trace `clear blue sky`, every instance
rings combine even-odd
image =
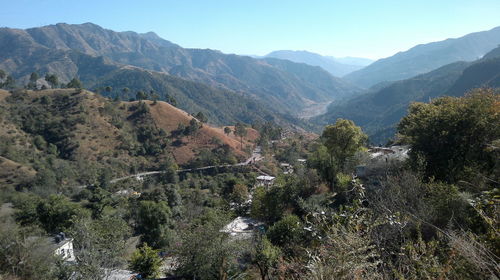
[[[487,30],[500,25],[500,0],[347,0],[343,1],[329,0],[191,0],[78,0],[0,0],[0,26],[20,28],[26,28],[58,23],[58,22],[77,23],[91,22],[116,31],[155,32],[162,37],[184,47],[216,49],[228,53],[263,55],[271,51],[280,49],[307,50],[325,55],[379,58],[389,56],[399,51],[403,51],[417,44],[457,37],[473,32]]]

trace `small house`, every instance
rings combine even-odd
[[[266,175],[261,175],[256,178],[257,180],[257,186],[263,186],[268,187],[272,185],[275,179],[275,177]]]
[[[61,232],[53,237],[48,238],[48,242],[50,247],[53,254],[57,256],[61,256],[63,260],[68,262],[72,262],[76,261],[76,259],[74,254],[73,243],[73,239],[71,238],[67,238],[64,233]]]
[[[307,160],[305,159],[300,158],[296,160],[298,161],[297,162],[301,164],[306,164]]]

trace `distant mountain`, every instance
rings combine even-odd
[[[327,58],[329,58],[340,63],[350,65],[360,66],[364,67],[374,62],[374,60],[366,58],[354,57],[339,57],[327,56]]]
[[[363,62],[367,63],[366,60],[361,58],[336,58],[332,57],[324,56],[314,53],[306,51],[279,50],[272,52],[264,57],[270,58],[274,58],[283,59],[299,63],[303,63],[314,66],[318,66],[329,72],[331,74],[335,76],[340,77],[352,72],[360,69],[364,67]],[[347,61],[351,62],[353,63],[347,63]]]
[[[109,73],[102,77],[94,83],[89,84],[92,89],[100,89],[102,95],[112,97],[119,96],[123,99],[134,98],[137,91],[146,89],[150,89],[159,95],[161,100],[168,100],[172,98],[176,101],[178,107],[193,114],[198,112],[202,112],[207,116],[211,123],[218,125],[226,125],[238,122],[250,123],[272,121],[280,124],[286,126],[300,123],[300,121],[288,115],[276,112],[269,106],[254,99],[249,96],[245,96],[226,89],[214,88],[201,83],[193,82],[160,72],[149,71],[138,68],[123,67]],[[102,90],[107,86],[111,86],[114,90],[109,93]],[[122,91],[126,86],[129,90],[128,94],[124,94]]]
[[[500,46],[487,54],[483,58],[473,62],[456,62],[442,67],[428,73],[416,76],[412,78],[387,84],[372,88],[369,92],[345,102],[333,103],[326,114],[316,117],[313,121],[321,125],[334,122],[338,118],[351,119],[368,133],[372,142],[383,144],[394,135],[396,125],[407,112],[408,105],[413,101],[428,102],[430,99],[446,95],[451,96],[461,96],[471,89],[479,87],[491,87],[496,88],[500,87]]]
[[[305,83],[301,77],[282,68],[278,68],[264,60],[259,60],[244,56],[227,55],[220,52],[206,49],[185,49],[168,41],[164,40],[153,33],[140,34],[133,32],[116,32],[102,28],[92,23],[86,23],[77,25],[59,24],[23,30],[17,30],[4,28],[0,30],[1,36],[13,36],[13,33],[36,48],[43,47],[52,51],[58,50],[79,52],[94,57],[102,56],[102,59],[114,64],[135,66],[148,70],[167,73],[188,80],[203,83],[209,86],[234,91],[256,99],[267,104],[280,113],[292,114],[296,115],[309,104],[334,100],[352,96],[362,92],[357,87],[333,77],[320,68],[298,63],[294,68],[302,68],[301,72],[316,73],[312,75],[323,79],[318,86],[313,83]],[[0,67],[4,67],[8,71],[16,73],[17,78],[26,79],[20,72],[27,76],[28,71],[20,71],[21,68],[32,71],[39,69],[34,65],[8,62],[12,60],[24,60],[15,55],[0,54]],[[77,71],[66,64],[64,57],[58,65],[61,69],[54,66],[50,70],[67,79],[66,69]],[[18,51],[27,50],[31,47],[17,44]],[[10,43],[1,41],[0,52]]]
[[[344,78],[360,86],[368,88],[380,82],[401,80],[431,71],[447,64],[459,61],[473,61],[481,57],[491,50],[497,47],[500,43],[500,26],[487,31],[472,33],[459,38],[446,40],[427,44],[418,45],[404,52],[400,52],[390,57],[378,60],[363,69],[348,74]]]
[[[266,103],[262,103],[252,97],[226,89],[211,87],[201,83],[190,81],[164,73],[131,66],[122,65],[102,56],[93,56],[70,49],[52,49],[35,42],[26,31],[10,29],[0,29],[0,49],[5,51],[0,52],[0,68],[5,70],[16,78],[18,84],[26,83],[29,76],[33,71],[37,71],[42,77],[45,73],[55,73],[61,82],[66,83],[74,77],[78,77],[83,83],[86,88],[100,90],[102,94],[112,97],[119,97],[123,100],[134,98],[137,91],[153,91],[158,94],[161,100],[176,99],[178,107],[191,113],[203,112],[211,122],[218,125],[231,124],[238,122],[252,123],[258,121],[262,122],[271,120],[284,125],[301,122],[285,114],[280,114]],[[107,85],[113,88],[110,93],[103,90]],[[123,88],[129,88],[128,92],[123,92]],[[44,83],[43,78],[39,82]]]

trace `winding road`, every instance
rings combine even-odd
[[[177,173],[198,171],[210,169],[214,168],[233,167],[250,165],[258,161],[262,160],[261,148],[262,147],[258,146],[253,150],[252,154],[246,161],[234,164],[217,165],[201,167],[200,168],[182,169],[177,170]],[[133,178],[138,179],[136,180],[141,180],[145,177],[164,173],[166,171],[149,171],[147,172],[143,172],[130,175],[117,178],[110,180],[110,183],[114,183],[128,179]],[[80,185],[82,186],[77,186],[77,188],[86,188],[88,185]]]

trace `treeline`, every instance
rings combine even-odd
[[[10,90],[18,88],[22,88],[34,90],[43,90],[48,88],[47,85],[51,88],[81,88],[83,87],[82,83],[79,79],[75,77],[66,84],[60,82],[57,75],[48,73],[42,78],[40,77],[38,72],[32,72],[29,79],[28,83],[24,85],[18,85],[13,77],[4,71],[5,70],[0,69],[0,89],[5,89]],[[41,78],[43,82],[42,81],[39,86],[39,81]]]

